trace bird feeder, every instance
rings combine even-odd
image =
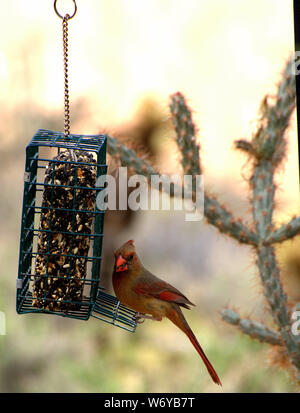
[[[106,174],[106,135],[79,135],[71,134],[66,138],[63,133],[39,129],[26,149],[26,156],[19,264],[16,302],[18,314],[33,313],[54,314],[60,316],[83,320],[88,320],[91,316],[133,332],[136,327],[135,312],[125,307],[114,297],[105,292],[103,288],[99,287],[103,236],[104,210],[99,210],[96,201],[97,196],[104,188],[97,185],[99,177]]]

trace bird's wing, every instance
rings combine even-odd
[[[189,309],[188,305],[195,305],[189,301],[181,292],[171,285],[166,282],[162,280],[148,282],[146,281],[141,281],[136,284],[133,289],[137,293],[146,296],[156,298],[164,301],[173,302],[179,305]]]

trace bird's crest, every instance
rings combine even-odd
[[[125,255],[126,255],[132,251],[136,250],[135,249],[134,242],[133,240],[128,240],[127,242],[122,245],[119,249],[115,251],[115,255],[120,255],[118,254]]]

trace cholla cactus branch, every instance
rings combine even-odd
[[[265,242],[270,244],[275,243],[282,242],[288,239],[292,238],[297,235],[300,234],[300,216],[290,219],[292,220],[288,223],[283,225],[276,230],[268,234],[265,239]]]
[[[258,258],[257,263],[259,270],[264,290],[264,294],[269,304],[273,318],[280,331],[281,336],[291,360],[294,365],[300,370],[300,348],[295,336],[292,334],[290,313],[287,304],[287,297],[283,290],[279,276],[279,272],[274,251],[272,247],[268,246],[262,246],[258,248]]]
[[[269,104],[269,100],[266,96],[261,105],[261,115],[260,124],[257,133],[254,135],[252,144],[258,159],[270,160],[275,167],[284,157],[286,148],[286,142],[284,138],[284,133],[289,124],[290,118],[295,108],[296,102],[296,98],[295,77],[292,72],[292,69],[294,62],[292,57],[287,64],[277,90],[274,105]]]
[[[176,141],[181,154],[181,161],[184,173],[184,174],[199,175],[202,173],[201,168],[199,150],[200,152],[200,145],[196,141],[196,128],[193,122],[191,112],[186,103],[184,96],[179,91],[171,96],[170,110],[172,115],[173,122],[176,133]]]
[[[284,292],[280,281],[278,268],[273,247],[265,244],[266,239],[273,228],[273,219],[275,187],[274,182],[274,174],[279,163],[285,153],[286,142],[283,135],[288,126],[291,115],[295,105],[295,93],[291,91],[295,88],[294,80],[290,74],[291,66],[291,62],[289,62],[283,75],[283,79],[278,88],[275,105],[271,108],[265,100],[262,106],[262,110],[263,114],[262,119],[266,121],[265,125],[261,125],[259,132],[253,139],[253,143],[257,156],[254,162],[254,169],[250,184],[253,194],[252,205],[253,203],[253,218],[256,225],[256,230],[260,243],[257,249],[258,258],[257,263],[264,290],[264,294],[269,304],[274,321],[279,328],[288,353],[293,364],[300,370],[300,349],[296,340],[291,331],[291,322],[289,310],[287,304],[287,298]]]
[[[238,149],[251,155],[257,156],[253,146],[252,142],[247,141],[249,140],[241,139],[240,139],[235,141],[235,145],[236,149]]]
[[[240,220],[234,218],[232,213],[229,211],[215,199],[205,193],[204,206],[204,214],[207,220],[210,224],[214,226],[221,232],[229,235],[233,238],[239,242],[251,245],[258,245],[258,238],[256,234],[252,231]]]
[[[273,227],[273,220],[272,222],[274,207],[274,201],[275,187],[273,179],[274,173],[274,167],[270,161],[260,161],[255,165],[253,174],[250,182],[253,193],[253,198],[252,202],[253,206],[253,218],[256,225],[256,232],[260,241],[263,241]]]
[[[146,175],[144,176],[149,177],[159,173],[145,160],[139,158],[135,151],[130,149],[123,145],[116,139],[110,136],[108,136],[107,142],[108,152],[110,155],[121,162],[122,166],[132,167],[136,174]]]
[[[239,314],[235,311],[231,309],[223,309],[221,312],[221,316],[223,320],[231,324],[236,326],[244,333],[254,339],[256,339],[262,342],[268,343],[274,345],[282,345],[282,341],[280,336],[277,332],[262,324],[258,322],[254,321],[250,319],[242,319]]]

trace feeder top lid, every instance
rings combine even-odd
[[[96,135],[86,135],[70,134],[67,139],[63,133],[59,132],[42,129],[39,129],[34,136],[28,146],[37,146],[58,147],[62,148],[78,150],[93,151],[98,153],[100,150],[105,148],[106,140],[106,136],[102,134]]]

